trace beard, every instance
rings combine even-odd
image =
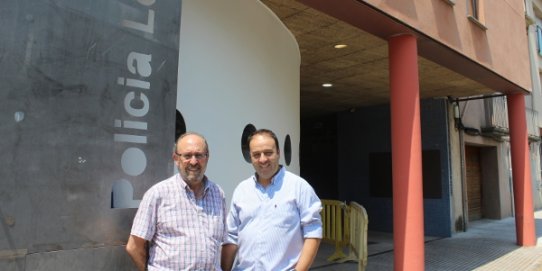
[[[192,183],[196,183],[202,181],[204,176],[203,168],[199,165],[190,165],[184,168],[179,168],[179,173],[180,171],[181,175],[186,182]]]

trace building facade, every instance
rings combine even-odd
[[[423,270],[423,235],[447,236],[468,229],[468,222],[482,217],[499,218],[516,215],[518,245],[532,245],[534,235],[533,218],[529,216],[537,190],[532,180],[540,180],[538,130],[528,130],[534,118],[525,118],[525,112],[538,112],[537,96],[523,97],[540,89],[540,79],[531,81],[531,74],[539,75],[538,62],[529,66],[536,44],[537,1],[528,2],[529,40],[525,34],[525,6],[523,0],[465,1],[443,0],[394,1],[315,0],[215,1],[187,0],[167,3],[152,0],[46,1],[9,1],[0,8],[3,38],[0,47],[0,130],[5,139],[0,143],[2,167],[0,174],[0,270],[25,270],[134,270],[123,250],[139,200],[150,186],[176,172],[170,159],[174,138],[184,131],[198,131],[207,137],[211,151],[207,175],[223,187],[229,199],[236,184],[253,173],[246,154],[246,135],[258,128],[270,128],[279,135],[282,165],[306,178],[321,197],[360,201],[368,210],[371,230],[394,231],[395,270]],[[331,91],[321,90],[319,81],[335,83]],[[345,51],[334,51],[335,41],[350,45]]]
[[[525,1],[526,9],[526,18],[529,43],[529,52],[531,63],[532,92],[530,96],[526,97],[527,113],[527,119],[529,123],[530,133],[531,134],[540,136],[540,127],[542,127],[542,121],[539,117],[539,113],[542,112],[542,90],[540,78],[542,55],[542,2],[538,1],[529,1]],[[540,149],[541,145],[538,141],[533,141],[531,152],[533,155],[533,188],[535,208],[538,209],[542,208],[542,192],[541,161],[540,157],[541,153]]]

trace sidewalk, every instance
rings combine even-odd
[[[463,271],[467,270],[488,271],[498,270],[507,271],[542,271],[542,210],[535,212],[535,221],[537,241],[537,247],[520,247],[516,245],[515,226],[515,221],[513,217],[500,220],[479,220],[470,224],[467,232],[458,233],[449,238],[437,238],[427,237],[425,245],[425,271],[447,271],[452,270]],[[369,232],[368,237],[368,263],[366,271],[393,271],[393,238],[391,233]],[[332,245],[322,243],[315,261],[311,270],[324,271],[357,271],[357,263],[344,263],[340,264],[328,262],[327,257],[333,253],[334,249]]]

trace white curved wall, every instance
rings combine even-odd
[[[242,132],[247,124],[252,124],[257,128],[267,128],[273,130],[279,139],[281,151],[281,164],[286,165],[283,151],[285,136],[290,135],[292,146],[292,157],[288,170],[299,174],[299,142],[300,132],[299,101],[299,79],[300,57],[298,46],[293,36],[276,16],[259,1],[244,0],[214,1],[184,0],[182,4],[177,108],[184,117],[187,131],[196,131],[206,136],[210,147],[210,158],[207,175],[222,186],[229,201],[236,185],[254,172],[252,166],[244,160],[241,149]]]

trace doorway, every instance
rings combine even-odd
[[[471,146],[465,146],[466,175],[467,191],[468,219],[468,221],[472,221],[481,219],[484,216],[483,211],[483,206],[482,204],[483,200],[482,171],[481,169],[480,148]]]

